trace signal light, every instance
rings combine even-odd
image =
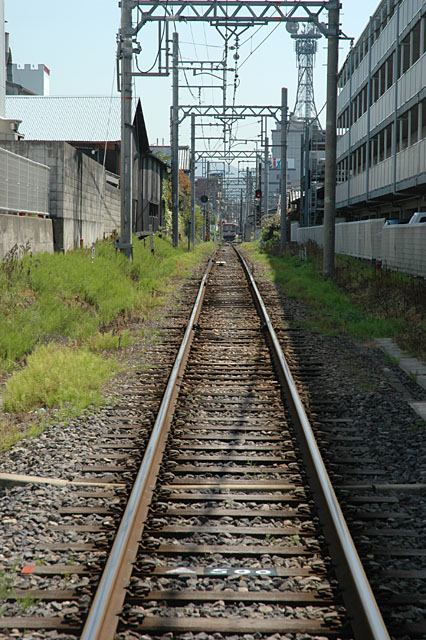
[[[255,192],[255,196],[256,200],[260,200],[261,198],[262,192],[261,194],[261,189],[256,189]]]

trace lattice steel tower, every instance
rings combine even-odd
[[[298,32],[298,23],[287,23],[292,25],[291,31],[292,33],[291,37],[295,40],[295,48],[297,60],[298,76],[298,83],[296,101],[294,112],[297,117],[310,121],[316,116],[316,109],[314,97],[313,74],[315,55],[317,51],[317,40],[322,37],[315,26],[303,24],[301,33]]]

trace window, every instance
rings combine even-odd
[[[391,157],[392,153],[392,143],[393,127],[393,123],[392,123],[386,127],[385,132],[384,138],[385,138],[384,142],[384,146],[385,158],[387,158]]]
[[[393,54],[388,58],[387,63],[387,73],[386,86],[388,90],[392,85],[394,81],[394,54]]]
[[[426,100],[423,100],[421,104],[422,114],[422,134],[421,132],[422,139],[425,139],[426,137]]]
[[[410,111],[410,145],[415,144],[418,140],[418,126],[419,122],[418,113],[419,108],[416,104]]]
[[[411,60],[411,64],[413,64],[419,59],[420,55],[420,29],[421,21],[419,20],[414,27],[412,31],[412,43]]]

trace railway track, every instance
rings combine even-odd
[[[386,631],[330,485],[300,401],[293,387],[280,388],[291,375],[279,351],[262,303],[257,301],[257,314],[250,294],[257,290],[253,280],[247,280],[231,246],[218,252],[196,298],[200,305],[193,313],[135,481],[108,560],[105,555],[107,544],[82,543],[80,551],[92,553],[91,560],[68,569],[74,576],[87,576],[82,588],[31,592],[49,604],[43,616],[2,617],[0,630],[43,629],[88,639],[156,637],[172,632],[186,638],[206,633],[216,638],[252,634],[259,638],[277,634],[282,638],[389,638]],[[80,497],[91,501],[90,506],[70,509],[73,514],[91,512],[116,522],[120,507],[98,507],[97,498],[123,503],[124,488],[105,487],[102,492],[92,487],[78,492]],[[52,603],[68,598],[80,607],[67,616],[55,616]],[[132,443],[124,436],[119,458]],[[136,423],[132,421],[123,435],[135,432]],[[102,569],[102,576],[92,603],[91,597]]]

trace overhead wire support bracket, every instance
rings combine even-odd
[[[170,20],[177,21],[198,21],[207,22],[214,26],[250,26],[266,24],[272,22],[292,20],[302,22],[308,20],[314,22],[325,36],[327,28],[320,20],[321,13],[327,10],[328,2],[324,0],[298,1],[287,1],[255,0],[251,1],[239,0],[170,0],[166,3],[155,0],[133,0],[135,6],[141,9],[141,18],[136,26],[137,31],[148,21]]]
[[[221,119],[236,119],[248,117],[253,117],[270,116],[280,122],[281,106],[273,106],[267,105],[263,106],[249,105],[231,105],[227,106],[219,105],[179,105],[179,111],[183,114],[179,122],[182,122],[185,118],[193,113],[197,116],[208,117],[215,117]]]

